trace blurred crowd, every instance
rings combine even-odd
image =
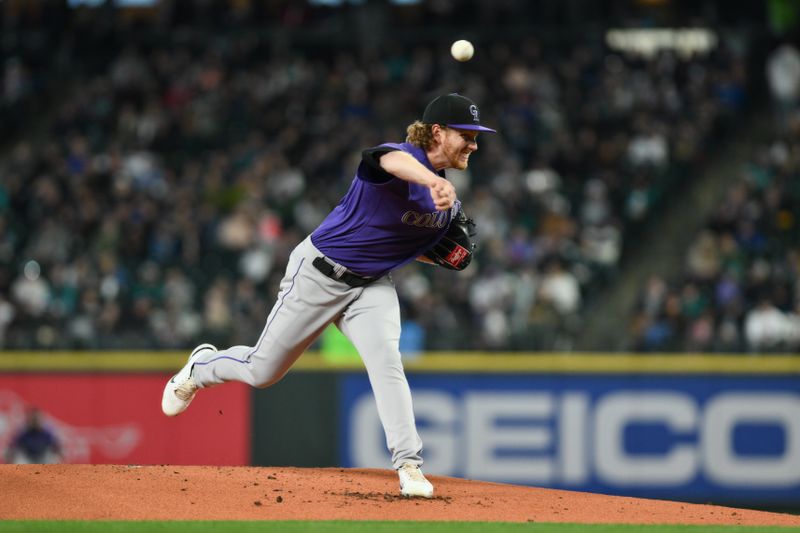
[[[626,238],[660,203],[676,181],[684,178],[746,100],[748,76],[744,51],[721,45],[711,54],[682,59],[667,51],[650,58],[631,57],[608,49],[601,39],[588,36],[553,48],[536,41],[486,43],[468,65],[453,62],[442,43],[409,47],[276,49],[272,38],[256,32],[169,31],[168,27],[149,40],[118,34],[116,48],[97,47],[98,59],[69,53],[69,42],[63,43],[62,60],[98,65],[82,69],[55,98],[44,141],[24,136],[0,153],[0,348],[186,348],[201,340],[221,345],[252,344],[263,326],[290,250],[325,217],[348,188],[363,148],[404,138],[405,126],[419,117],[426,102],[437,93],[459,91],[480,104],[483,121],[501,132],[481,139],[468,171],[448,173],[468,213],[478,225],[480,247],[474,265],[459,275],[417,263],[394,273],[406,324],[419,328],[424,349],[569,350],[580,327],[583,306],[597,288],[613,281]],[[713,345],[726,320],[707,305],[688,305],[692,292],[708,301],[706,287],[722,284],[737,321],[746,309],[747,282],[777,268],[797,268],[797,251],[780,265],[765,250],[761,261],[749,262],[750,245],[772,250],[770,242],[758,244],[759,222],[775,220],[792,186],[789,175],[776,170],[796,161],[786,140],[782,167],[772,147],[751,180],[738,186],[690,257],[715,249],[717,267],[695,272],[680,290],[649,288],[640,325],[642,348],[659,347],[653,333],[676,304],[681,326],[658,338],[696,342],[695,321],[713,324]],[[6,64],[4,98],[16,98],[17,67]],[[787,306],[787,283],[768,293],[773,306]],[[742,260],[731,267],[729,252]],[[738,217],[751,213],[749,225]]]
[[[640,302],[630,325],[635,349],[648,351],[795,352],[800,349],[800,111],[788,109],[787,102],[775,100],[784,118],[775,121],[774,139],[758,148],[741,174],[729,188],[703,230],[697,234],[686,254],[684,271],[671,278],[652,277],[641,292]]]
[[[22,126],[30,123],[30,116],[34,109],[46,83],[48,62],[47,57],[51,52],[43,41],[17,34],[12,34],[0,40],[0,126],[0,143],[9,142],[22,132]]]

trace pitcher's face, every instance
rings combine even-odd
[[[479,132],[468,130],[463,130],[447,127],[443,129],[444,137],[442,148],[443,153],[447,160],[449,168],[463,170],[467,168],[469,160],[469,156],[478,149],[477,138]]]

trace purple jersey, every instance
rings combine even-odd
[[[312,243],[326,256],[356,273],[367,276],[381,276],[415,259],[437,242],[446,231],[454,214],[458,211],[459,201],[447,211],[437,211],[435,207],[428,187],[407,182],[386,173],[374,163],[370,164],[365,154],[347,193],[329,215],[311,235]],[[409,143],[396,144],[387,142],[374,150],[379,153],[400,150],[410,154],[431,171],[436,172],[429,162],[424,150]],[[436,173],[444,177],[444,171]]]

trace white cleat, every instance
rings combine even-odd
[[[400,482],[400,489],[401,495],[408,497],[417,497],[432,498],[434,490],[432,484],[426,479],[419,466],[411,463],[405,463],[397,470]]]
[[[162,398],[162,410],[165,415],[171,417],[179,414],[186,410],[196,394],[199,388],[191,376],[192,367],[198,355],[208,350],[216,352],[217,350],[212,344],[201,344],[192,351],[185,366],[166,383]]]

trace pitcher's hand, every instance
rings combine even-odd
[[[453,206],[456,199],[456,191],[452,184],[447,180],[438,176],[430,186],[430,193],[435,206],[438,211],[443,211],[449,209]]]

